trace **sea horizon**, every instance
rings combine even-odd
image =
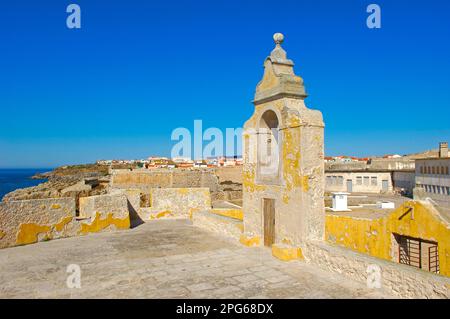
[[[38,173],[44,173],[53,170],[53,168],[0,168],[0,200],[2,200],[5,195],[15,190],[30,187],[36,186],[46,181],[46,179],[32,179],[32,175],[33,176]]]

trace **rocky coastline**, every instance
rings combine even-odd
[[[65,166],[57,168],[51,172],[39,173],[29,178],[39,180],[43,180],[44,182],[36,186],[18,189],[5,195],[2,201],[6,202],[22,200],[55,198],[70,197],[82,197],[106,194],[109,180],[108,166],[104,166],[92,164],[87,165]]]

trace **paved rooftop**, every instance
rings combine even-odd
[[[256,298],[375,298],[386,297],[378,291],[367,289],[365,285],[352,281],[345,277],[317,269],[301,261],[283,262],[273,258],[267,248],[248,248],[193,226],[188,221],[164,220],[143,224],[131,230],[49,241],[31,245],[0,250],[0,298]],[[66,268],[70,264],[78,264],[81,268],[81,289],[69,289],[66,285],[67,277]]]

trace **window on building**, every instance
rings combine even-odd
[[[326,179],[326,181],[327,185],[331,185],[331,176],[327,176]]]
[[[364,185],[367,186],[369,185],[369,176],[364,176]]]
[[[441,174],[444,175],[445,173],[445,169],[443,165],[441,168]]]
[[[362,177],[361,176],[357,176],[356,179],[356,184],[358,185],[362,185]]]
[[[343,183],[343,179],[344,181],[343,176],[338,176],[338,185],[341,185],[342,187]]]
[[[446,187],[447,193],[445,194],[450,195],[450,187]]]
[[[449,175],[449,167],[447,167],[449,166],[445,167],[445,174],[448,175]]]
[[[371,178],[371,185],[373,186],[377,186],[378,182],[377,184],[377,178],[378,177],[374,176],[372,177]]]
[[[435,174],[435,169],[434,165],[431,169],[431,173],[434,174]]]
[[[420,174],[424,174],[423,166],[421,166],[420,169]]]

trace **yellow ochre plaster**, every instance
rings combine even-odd
[[[243,213],[242,209],[212,209],[211,212],[215,214],[223,216],[232,218],[237,219],[242,221],[243,219]]]
[[[393,233],[406,236],[437,242],[440,266],[440,273],[450,277],[450,225],[442,219],[432,206],[416,201],[408,201],[387,216],[377,219],[365,219],[331,214],[327,214],[326,219],[325,228],[326,240],[332,243],[349,248],[356,251],[387,260],[395,261],[392,255],[394,238]]]
[[[130,222],[129,215],[122,219],[113,217],[113,213],[108,213],[106,218],[104,219],[101,218],[101,213],[97,212],[94,220],[91,224],[83,223],[82,222],[79,233],[84,234],[95,232],[98,232],[108,227],[113,225],[118,229],[126,229],[130,228]]]
[[[282,245],[280,246],[275,244],[273,245],[272,246],[272,255],[277,258],[283,261],[289,261],[297,259],[304,259],[301,248],[295,247],[290,247]]]
[[[244,245],[249,247],[258,246],[260,245],[260,238],[257,236],[252,237],[248,237],[242,234],[240,237],[240,243]]]
[[[68,217],[65,217],[58,223],[54,225],[54,229],[58,232],[61,232],[67,224],[69,224],[73,219],[74,218],[70,216],[66,216]]]
[[[16,240],[16,244],[19,245],[24,245],[34,243],[38,241],[38,235],[42,233],[48,233],[50,232],[52,227],[47,225],[40,225],[33,223],[29,223],[27,224],[20,224],[19,229]]]
[[[173,213],[171,212],[173,211],[167,210],[160,212],[156,214],[150,216],[150,219],[158,219],[164,217],[169,216]]]

